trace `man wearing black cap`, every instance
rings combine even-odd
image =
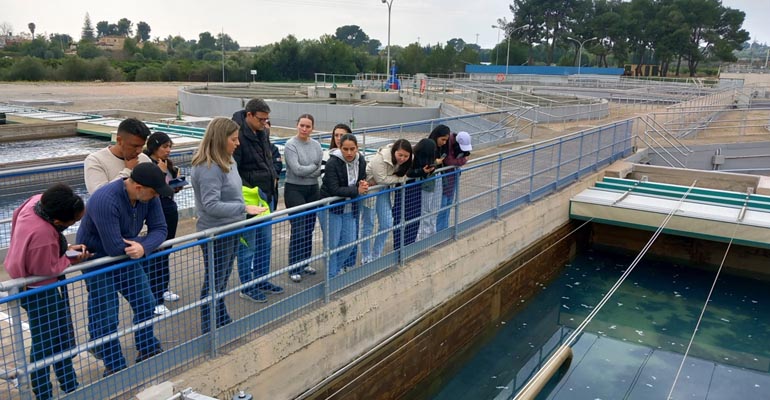
[[[166,239],[167,229],[158,195],[169,196],[174,192],[167,184],[163,172],[154,163],[140,163],[134,167],[129,178],[115,180],[99,188],[89,199],[85,215],[77,232],[77,242],[84,244],[95,257],[127,255],[130,259],[138,259],[154,251]],[[121,294],[130,304],[134,312],[134,325],[152,319],[155,302],[146,274],[140,266],[134,264],[112,270],[109,265],[92,268],[89,272],[104,269],[110,270],[85,279],[89,295],[88,306],[89,323],[88,328],[91,341],[117,332],[119,321],[119,304],[117,294]],[[114,339],[97,348],[96,356],[103,359],[105,364],[104,377],[126,367],[126,361],[122,353],[119,340]],[[138,351],[135,361],[139,362],[162,352],[159,340],[154,336],[152,324],[135,332],[135,344]],[[146,235],[138,236],[144,224],[148,227]]]

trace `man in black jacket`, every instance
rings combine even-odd
[[[267,128],[270,109],[263,99],[252,99],[246,104],[245,109],[234,113],[232,120],[239,124],[239,144],[233,155],[242,181],[242,185],[251,188],[258,187],[266,196],[265,200],[270,205],[277,196],[275,181],[279,178],[275,169],[272,149]],[[263,271],[255,271],[253,265],[256,235],[255,230],[243,233],[237,255],[238,261],[238,272],[242,285],[261,276]],[[284,291],[281,287],[266,281],[257,285],[244,289],[240,297],[257,302],[267,302],[264,292],[268,294],[276,294]],[[269,260],[269,255],[257,255]],[[264,233],[270,235],[269,231]]]
[[[245,109],[233,114],[232,120],[240,125],[239,138],[240,144],[236,149],[233,155],[238,167],[238,171],[242,179],[243,185],[250,188],[258,187],[268,196],[267,203],[272,203],[273,198],[278,195],[274,190],[275,180],[279,178],[273,165],[273,155],[268,133],[266,126],[269,118],[270,108],[262,99],[252,99],[246,104]]]

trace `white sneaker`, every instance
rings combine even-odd
[[[154,314],[157,315],[162,315],[170,312],[170,311],[165,305],[161,304],[162,305],[155,306],[154,310]]]
[[[178,301],[180,298],[180,296],[176,294],[171,291],[166,291],[165,293],[164,291],[163,297],[164,301],[170,301],[168,302]]]
[[[290,275],[290,279],[294,282],[301,282],[302,278],[302,276],[301,275],[297,273],[298,274],[292,274]]]

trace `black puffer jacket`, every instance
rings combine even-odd
[[[237,164],[238,171],[242,180],[243,185],[251,188],[258,187],[268,196],[267,202],[271,202],[274,195],[274,189],[275,181],[278,177],[273,164],[273,154],[268,134],[264,131],[253,132],[246,122],[246,112],[242,110],[233,114],[232,120],[240,125],[239,136],[240,145],[236,149],[233,156]]]
[[[356,160],[352,162],[357,164],[356,186],[348,186],[348,174],[351,170],[350,166],[342,157],[339,149],[333,149],[327,163],[320,190],[322,198],[338,196],[341,197],[354,198],[359,196],[358,189],[358,182],[366,179],[366,162],[363,156],[359,154]],[[331,213],[339,214],[343,212],[343,206],[330,208]],[[354,213],[358,213],[358,202],[352,204]]]

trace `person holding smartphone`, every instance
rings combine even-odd
[[[32,276],[46,276],[51,278],[28,285],[26,290],[44,289],[20,299],[21,305],[27,312],[32,344],[30,362],[35,362],[69,350],[75,346],[75,333],[72,323],[66,285],[50,287],[60,279],[65,279],[64,275],[58,276],[69,266],[86,260],[91,255],[84,245],[69,245],[62,232],[82,218],[85,212],[84,202],[68,185],[56,184],[43,193],[31,197],[15,210],[12,217],[10,243],[4,265],[10,277],[15,279]],[[79,386],[71,357],[52,363],[62,391],[68,393],[75,391]],[[53,398],[53,389],[50,379],[50,366],[31,371],[30,378],[32,388],[38,400]]]
[[[170,278],[169,255],[165,255],[152,259],[143,266],[148,277],[152,292],[156,300],[156,304],[153,314],[160,315],[170,312],[165,303],[179,300],[179,296],[169,289]],[[159,167],[166,177],[166,181],[170,182],[179,177],[179,168],[175,167],[169,156],[173,143],[169,136],[163,132],[155,132],[148,137],[144,153]],[[160,196],[160,201],[167,227],[167,233],[166,240],[175,238],[179,219],[177,204],[172,193],[170,196]],[[183,186],[179,186],[174,189],[174,193],[181,190]]]
[[[423,183],[421,187],[421,217],[416,241],[425,239],[433,235],[437,230],[437,213],[441,207],[442,189],[442,179],[438,178]],[[448,126],[442,124],[435,127],[430,134],[428,139],[434,141],[436,145],[435,160],[432,166],[436,169],[442,168],[445,159],[447,155],[447,145],[451,131]]]
[[[453,203],[458,190],[457,181],[460,173],[459,168],[467,163],[468,158],[472,149],[471,138],[467,132],[462,131],[458,133],[450,135],[447,145],[447,155],[444,161],[444,166],[451,166],[455,167],[455,171],[449,171],[443,175],[442,182],[441,210],[438,214],[436,226],[436,231],[441,231],[448,228],[449,222],[450,211],[448,207]]]

